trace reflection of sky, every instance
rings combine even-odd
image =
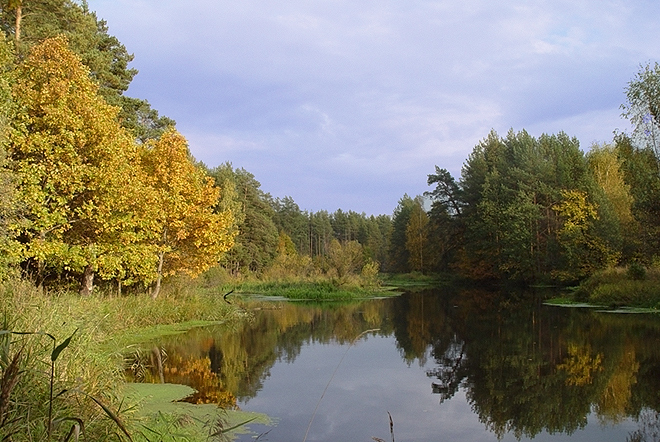
[[[346,352],[347,345],[311,344],[303,347],[293,363],[277,362],[270,370],[270,375],[255,398],[239,405],[245,410],[267,413],[279,420],[279,424],[269,432],[265,439],[272,442],[302,441],[315,408],[327,384],[331,382],[321,401],[308,436],[307,441],[371,441],[373,437],[390,440],[388,411],[393,417],[395,439],[399,441],[496,441],[496,436],[488,431],[473,412],[462,389],[453,398],[440,404],[438,395],[432,394],[430,378],[426,374],[426,370],[435,368],[435,362],[429,357],[426,365],[408,364],[401,358],[393,337],[370,336],[359,341]],[[624,441],[630,432],[637,428],[634,423],[626,422],[617,426],[601,426],[593,414],[587,426],[571,435],[539,433],[533,441]],[[517,441],[513,435],[506,434],[502,441]],[[332,376],[340,361],[341,365]],[[250,440],[247,435],[242,440]]]

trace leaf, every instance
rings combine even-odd
[[[229,432],[234,430],[255,420],[258,417],[254,417],[252,418],[247,420],[241,423],[234,425],[231,427],[227,428],[223,428],[216,432],[210,435],[213,437],[221,435]]]
[[[117,425],[128,438],[132,442],[132,438],[120,418],[114,413],[105,405],[101,401],[90,395],[83,393],[91,399],[100,406],[103,410]]]
[[[58,418],[53,420],[53,424],[58,424],[62,422],[70,421],[74,422],[69,432],[63,442],[70,441],[71,437],[75,435],[75,440],[77,441],[80,432],[84,433],[84,423],[82,419],[75,417],[64,417]]]
[[[51,361],[54,362],[56,361],[62,351],[70,344],[71,340],[75,334],[78,330],[77,328],[72,334],[71,336],[66,339],[59,345],[54,349],[51,355]]]

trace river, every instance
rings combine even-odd
[[[278,422],[273,426],[250,425],[251,435],[240,435],[237,441],[261,440],[275,442],[310,441],[500,441],[599,441],[654,440],[650,435],[660,429],[660,366],[660,317],[655,315],[609,313],[589,309],[546,306],[535,293],[464,288],[427,290],[384,299],[374,299],[341,304],[318,304],[278,301],[245,301],[242,305],[254,315],[252,320],[236,327],[203,327],[160,342],[165,354],[162,373],[145,373],[147,382],[162,376],[166,382],[188,384],[199,391],[191,400],[269,414]]]

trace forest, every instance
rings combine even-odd
[[[576,287],[575,299],[660,308],[660,64],[643,64],[626,86],[621,115],[632,123],[632,133],[613,132],[612,142],[586,147],[566,133],[533,136],[524,130],[484,134],[464,163],[459,178],[430,163],[425,195],[402,195],[392,214],[372,215],[345,210],[311,212],[300,208],[292,196],[276,197],[267,192],[252,173],[231,163],[207,165],[193,158],[184,135],[177,131],[175,121],[158,113],[146,100],[125,95],[137,71],[130,66],[133,56],[83,0],[1,0],[0,5],[0,375],[0,437],[4,440],[69,440],[84,424],[89,440],[133,440],[122,422],[132,420],[124,404],[123,352],[155,327],[199,321],[243,322],[247,313],[220,296],[246,282],[311,287],[331,293],[339,287],[370,294],[381,288],[383,275],[410,274],[420,278],[438,275],[476,280],[478,285],[504,281],[532,285]],[[212,281],[210,297],[195,292],[193,281]],[[179,280],[191,290],[164,289]]]
[[[228,162],[212,168],[195,160],[172,119],[159,115],[146,100],[128,97],[124,94],[137,71],[128,67],[133,57],[84,2],[42,0],[9,2],[1,14],[1,117],[0,274],[1,278],[26,278],[39,287],[77,287],[85,297],[97,286],[106,291],[147,290],[157,298],[163,278],[179,275],[195,277],[211,269],[221,269],[229,277],[267,279],[329,277],[344,284],[351,276],[414,272],[425,273],[451,272],[467,278],[574,284],[604,269],[631,266],[644,270],[657,264],[660,244],[659,104],[660,100],[660,65],[645,65],[625,88],[628,100],[622,107],[622,115],[633,123],[634,133],[614,133],[612,142],[583,149],[577,140],[564,133],[534,137],[523,130],[502,136],[492,131],[474,147],[457,179],[440,166],[429,165],[428,193],[416,196],[403,195],[391,215],[369,216],[351,211],[302,211],[291,196],[274,197],[262,189],[255,175]]]

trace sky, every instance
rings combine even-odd
[[[614,130],[629,131],[629,123],[620,116],[627,84],[645,64],[660,61],[660,3],[656,0],[276,0],[88,0],[89,8],[108,23],[109,30],[135,57],[130,66],[139,70],[126,95],[148,100],[155,109],[176,121],[178,130],[187,138],[193,156],[211,168],[228,162],[253,174],[265,192],[280,198],[289,196],[305,211],[351,210],[369,215],[391,214],[404,194],[414,197],[430,189],[426,179],[438,166],[449,170],[457,178],[472,149],[493,130],[503,137],[510,129],[529,132],[533,136],[563,132],[578,139],[586,152],[592,144],[612,142]]]

